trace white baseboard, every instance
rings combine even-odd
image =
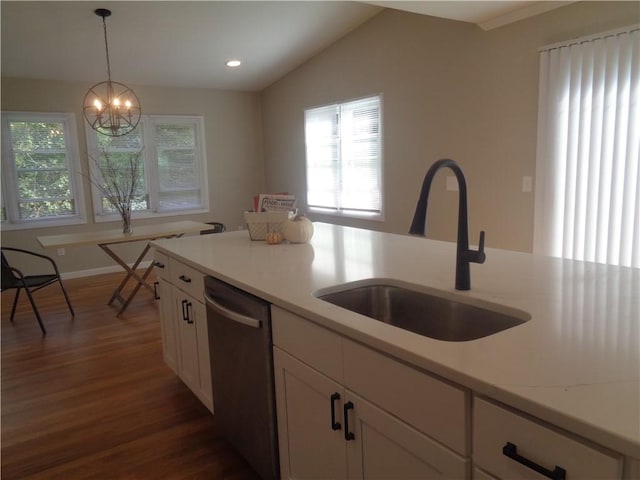
[[[112,265],[114,266],[103,267],[91,269],[83,270],[61,273],[61,277],[63,280],[86,277],[103,274],[119,272],[124,272],[122,268],[118,265]],[[151,260],[141,262],[138,266],[138,268],[147,268],[151,264]],[[132,267],[133,263],[129,264],[129,266]]]

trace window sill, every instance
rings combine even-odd
[[[380,222],[384,221],[384,213],[368,213],[352,211],[338,211],[313,207],[308,207],[307,211],[315,216],[320,216],[330,218],[355,219],[356,220],[367,220]]]
[[[195,209],[183,210],[178,210],[158,212],[132,212],[132,221],[157,218],[188,215],[192,215],[205,213],[209,213],[209,208],[193,208]],[[94,223],[121,222],[122,220],[119,214],[108,214],[104,215],[94,215]]]

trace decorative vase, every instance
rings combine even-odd
[[[121,213],[123,224],[123,234],[131,234],[133,230],[132,229],[131,209],[129,208],[124,209]]]

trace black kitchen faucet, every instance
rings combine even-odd
[[[484,251],[484,243],[485,231],[480,231],[479,247],[478,251],[469,249],[468,234],[467,195],[466,181],[462,169],[453,159],[440,159],[430,167],[425,176],[409,233],[424,236],[426,235],[426,219],[429,193],[433,179],[439,169],[447,167],[453,171],[457,179],[459,191],[456,270],[455,289],[460,290],[470,290],[470,262],[483,264],[486,258]]]

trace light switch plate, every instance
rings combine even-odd
[[[533,192],[532,191],[532,177],[530,176],[523,176],[522,179],[522,192],[527,193]]]

